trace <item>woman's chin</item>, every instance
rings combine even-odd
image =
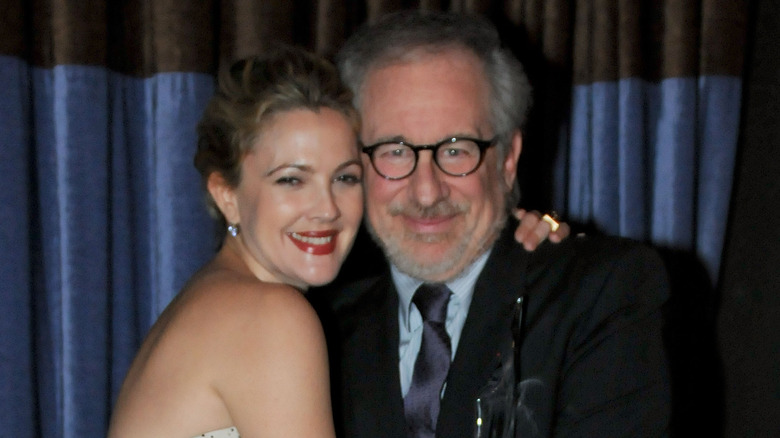
[[[338,270],[329,270],[327,271],[323,271],[313,272],[301,277],[299,281],[304,284],[308,287],[317,287],[326,285],[332,282],[336,277],[338,273]]]

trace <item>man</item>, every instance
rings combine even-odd
[[[507,212],[516,202],[516,169],[523,142],[520,130],[530,101],[530,88],[518,60],[501,48],[496,30],[483,19],[446,14],[401,13],[389,16],[351,37],[337,59],[343,76],[353,91],[362,119],[367,226],[391,265],[322,297],[331,300],[321,314],[330,341],[335,417],[343,437],[475,437],[476,401],[496,381],[511,355],[513,310],[519,296],[524,298],[523,336],[516,365],[525,415],[523,425],[529,436],[657,436],[665,433],[669,420],[667,367],[662,344],[660,308],[667,295],[665,276],[653,251],[622,240],[578,237],[528,253],[512,239],[516,223]]]

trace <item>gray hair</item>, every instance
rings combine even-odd
[[[499,135],[499,166],[508,152],[510,141],[515,130],[523,128],[532,100],[532,88],[520,62],[509,49],[503,47],[497,29],[486,18],[476,15],[467,15],[445,12],[403,11],[383,16],[378,22],[362,28],[350,37],[335,58],[343,81],[354,92],[354,104],[360,110],[362,101],[362,88],[369,72],[376,68],[399,62],[412,60],[416,57],[445,50],[465,50],[474,54],[481,61],[491,92],[490,101],[491,121],[495,134]],[[517,182],[506,207],[514,207],[519,199],[519,188]]]

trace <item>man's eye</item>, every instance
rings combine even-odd
[[[407,158],[411,152],[410,148],[402,147],[388,147],[388,148],[380,150],[379,156],[383,159],[390,159]]]
[[[464,148],[454,147],[450,147],[439,151],[439,157],[446,159],[459,159],[457,160],[466,159],[470,159],[474,154],[474,152],[468,149]]]

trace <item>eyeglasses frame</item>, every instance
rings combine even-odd
[[[373,168],[380,176],[388,180],[401,180],[406,178],[413,174],[419,161],[419,152],[423,150],[430,150],[432,153],[432,158],[437,168],[447,175],[457,177],[464,177],[476,171],[481,165],[484,160],[486,150],[498,143],[499,136],[494,136],[491,140],[486,140],[469,137],[452,137],[445,139],[433,144],[423,145],[417,145],[404,141],[383,141],[370,145],[361,147],[361,151],[368,155]],[[438,162],[437,151],[440,147],[449,143],[454,143],[463,140],[473,141],[477,146],[480,152],[479,160],[474,168],[470,172],[455,174],[444,170]],[[406,175],[399,177],[388,177],[378,170],[374,162],[373,152],[379,147],[388,144],[395,144],[409,147],[414,152],[415,158],[414,164],[411,169]]]

